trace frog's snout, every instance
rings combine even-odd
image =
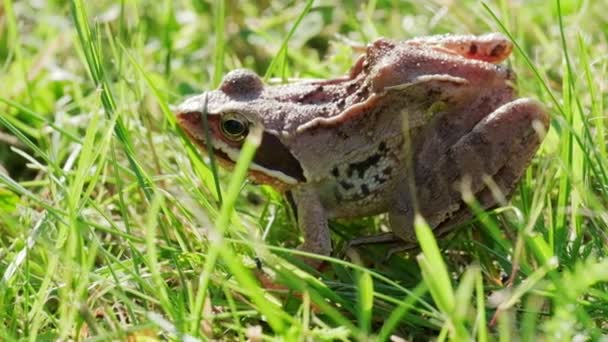
[[[190,111],[188,112],[179,112],[175,113],[178,124],[183,128],[192,127],[196,127],[200,125],[201,123],[201,113],[196,111]]]

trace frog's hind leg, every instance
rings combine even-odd
[[[537,149],[549,125],[549,118],[542,106],[534,100],[525,98],[513,101],[503,105],[481,120],[470,132],[466,134],[452,146],[430,167],[422,168],[423,164],[430,165],[429,161],[422,163],[417,159],[416,177],[418,208],[420,212],[437,234],[442,235],[472,217],[470,211],[463,198],[463,193],[467,192],[475,196],[484,210],[497,206],[509,197]]]
[[[475,129],[488,136],[492,136],[497,125],[504,127],[505,131],[510,129],[511,133],[507,135],[501,134],[499,129],[498,136],[489,141],[493,144],[495,153],[502,153],[505,157],[503,162],[490,168],[493,172],[487,171],[477,182],[483,182],[483,186],[478,192],[474,192],[478,201],[487,209],[503,203],[510,196],[541,143],[549,127],[549,116],[538,102],[531,99],[523,98],[504,105],[491,115],[489,119],[480,123]]]
[[[548,128],[549,118],[540,104],[532,99],[520,99],[503,105],[477,123],[471,131],[465,134],[441,155],[429,160],[414,159],[415,180],[413,184],[403,181],[395,192],[393,206],[389,212],[389,217],[392,233],[359,238],[353,244],[380,243],[386,244],[401,241],[402,245],[397,249],[409,249],[417,243],[413,227],[414,213],[419,212],[433,229],[436,235],[443,235],[470,219],[471,213],[462,196],[464,188],[475,196],[484,210],[494,207],[509,196],[541,142],[543,134]],[[492,181],[502,196],[498,196],[489,185]]]

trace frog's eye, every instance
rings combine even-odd
[[[237,114],[227,114],[222,117],[220,124],[220,128],[223,135],[228,139],[235,142],[238,142],[242,140],[247,136],[249,129],[249,125],[245,118]]]

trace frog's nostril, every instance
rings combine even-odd
[[[499,57],[504,55],[507,50],[508,50],[506,45],[502,44],[497,44],[490,52],[490,57]]]
[[[477,44],[473,43],[469,46],[469,53],[470,55],[474,55],[477,54],[478,50],[478,48]]]

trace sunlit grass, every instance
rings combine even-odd
[[[345,2],[337,6],[318,2],[204,2],[170,1],[28,2],[3,0],[0,10],[0,120],[0,340],[124,340],[131,336],[200,340],[286,339],[387,341],[391,338],[489,341],[598,339],[608,334],[608,266],[605,261],[608,220],[608,152],[605,108],[608,48],[604,13],[608,1],[479,2]],[[498,30],[512,37],[517,47],[508,62],[517,73],[520,95],[540,99],[551,113],[551,130],[508,205],[485,214],[479,210],[473,197],[465,199],[477,217],[460,231],[436,242],[423,220],[417,220],[416,231],[422,249],[386,259],[384,247],[368,247],[355,254],[343,253],[346,240],[381,229],[385,217],[331,222],[335,252],[325,273],[291,266],[300,238],[286,201],[275,190],[243,181],[258,141],[252,136],[233,171],[215,170],[177,128],[170,106],[193,94],[216,87],[226,71],[244,66],[270,78],[323,78],[346,74],[356,56],[349,45],[384,36],[398,39],[449,32],[478,34]],[[266,291],[256,280],[258,261],[283,289]]]

